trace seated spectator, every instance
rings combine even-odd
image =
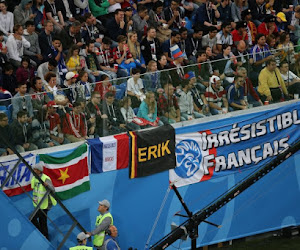
[[[280,36],[280,42],[277,47],[277,48],[280,52],[280,60],[281,62],[286,61],[289,63],[291,68],[293,68],[296,60],[295,61],[295,56],[294,45],[290,40],[290,35],[287,33],[282,33]]]
[[[51,46],[52,48],[53,31],[54,27],[52,21],[50,20],[46,20],[44,23],[44,30],[38,35],[40,50],[41,48],[41,53],[44,61],[48,61],[52,56],[52,51]]]
[[[147,69],[147,73],[143,76],[145,88],[146,93],[147,92],[152,91],[150,92],[156,93],[158,89],[162,88],[160,81],[160,71],[157,70],[157,64],[155,61],[151,60],[148,64]]]
[[[90,13],[85,13],[84,16],[85,23],[83,27],[85,28],[82,31],[82,37],[86,42],[89,41],[94,40],[95,42],[95,46],[98,47],[99,47],[102,41],[102,38],[107,31],[106,29],[99,20],[98,20]]]
[[[14,10],[14,21],[15,25],[18,25],[25,26],[25,23],[30,20],[31,21],[33,21],[36,15],[32,13],[32,8],[31,10],[32,4],[32,0],[21,0],[21,2]]]
[[[11,103],[12,95],[9,91],[4,89],[0,86],[0,104],[1,106],[5,106],[8,107]]]
[[[20,25],[15,25],[14,28],[14,33],[9,35],[6,45],[7,46],[8,56],[9,60],[13,66],[17,68],[18,67],[20,66],[23,54],[24,48],[28,48],[30,47],[30,43],[24,38],[23,33],[23,27]]]
[[[140,70],[137,68],[136,68],[132,70],[132,77],[128,79],[127,84],[126,95],[130,96],[132,100],[132,104],[133,108],[135,108],[139,107],[141,102],[145,99],[144,88],[143,82],[141,78],[140,77]]]
[[[72,71],[74,74],[78,74],[78,70],[79,72],[81,70],[80,59],[79,53],[80,49],[78,45],[74,44],[69,50],[68,53],[66,60],[66,64],[68,71]]]
[[[9,119],[5,113],[0,113],[0,135],[1,133],[0,142],[0,156],[3,156],[10,155],[14,154],[13,150],[11,149],[7,143],[10,143],[10,145],[13,145],[13,137],[12,135],[10,126],[8,124]]]
[[[151,59],[155,61],[157,60],[157,56],[161,54],[162,52],[159,41],[156,37],[156,31],[154,27],[148,27],[147,32],[147,36],[145,36],[141,42],[140,47],[141,45],[141,51],[142,55],[145,60],[145,64],[147,65]]]
[[[117,37],[118,46],[113,49],[113,56],[114,60],[118,63],[120,68],[128,70],[127,71],[128,75],[130,75],[130,71],[135,68],[136,68],[136,63],[135,63],[131,53],[130,52],[127,43],[126,45],[127,38],[124,36],[121,35]]]
[[[44,77],[48,72],[51,72],[55,74],[56,76],[57,85],[60,85],[60,79],[59,72],[57,66],[58,65],[57,61],[53,58],[54,59],[50,59],[49,61],[42,64],[38,67],[37,72],[37,76],[41,78],[43,82],[45,80]]]
[[[184,20],[185,22],[184,15],[184,9],[179,6],[180,2],[179,0],[172,0],[171,3],[170,7],[165,8],[164,11],[165,20],[166,20],[168,25],[170,29],[178,31],[180,27],[184,26],[182,24]]]
[[[193,22],[206,27],[214,26],[219,29],[221,28],[216,24],[215,19],[220,17],[220,14],[218,10],[217,9],[216,5],[214,5],[211,1],[207,0],[203,0],[202,3],[196,11],[195,17]]]
[[[269,48],[271,54],[274,58],[276,61],[278,67],[280,63],[280,57],[279,57],[281,53],[281,51],[279,50],[277,50],[276,45],[277,44],[275,35],[271,34],[272,35],[267,36],[266,40],[266,44],[270,47]]]
[[[62,12],[63,14],[64,9],[63,2],[58,0],[48,0],[44,2],[45,7],[44,10],[47,19],[51,21],[54,26],[54,29],[55,33],[59,33],[64,27],[65,26],[65,22]]]
[[[147,70],[146,69],[145,61],[141,52],[141,49],[140,44],[138,41],[137,33],[134,31],[128,33],[128,47],[131,54],[137,66],[138,67],[140,68],[142,73],[143,73]]]
[[[31,151],[39,149],[38,148],[35,144],[31,142],[32,138],[32,133],[31,122],[27,122],[31,119],[27,117],[27,113],[25,110],[21,110],[17,112],[16,118],[11,125],[11,132],[14,136],[14,145],[17,151],[20,153],[27,151]],[[27,85],[22,85],[25,86]]]
[[[299,5],[295,7],[295,9],[294,13],[293,13],[290,21],[288,27],[289,30],[291,35],[291,39],[295,44],[299,41],[300,37],[300,7]]]
[[[210,83],[208,88],[206,90],[205,96],[208,102],[210,108],[210,112],[212,115],[223,114],[228,113],[229,109],[228,101],[226,97],[226,92],[224,88],[222,86],[221,79],[217,76],[212,76],[210,79]]]
[[[197,54],[202,48],[202,41],[203,29],[198,26],[197,25],[194,29],[194,33],[192,35],[188,36],[186,43],[186,49],[185,51],[189,60],[193,63],[196,63],[197,59]]]
[[[233,22],[237,22],[245,20],[242,17],[242,12],[247,9],[248,9],[248,1],[246,0],[234,0],[231,5],[231,17],[232,15]]]
[[[235,24],[232,17],[231,8],[231,1],[229,0],[221,0],[221,2],[217,9],[220,14],[220,16],[217,20],[220,22],[224,23],[225,22],[231,23],[231,24],[234,29]]]
[[[114,87],[110,81],[108,76],[104,74],[101,76],[100,82],[96,83],[96,85],[94,89],[94,92],[98,92],[100,94],[101,100],[103,100],[106,93],[109,92],[115,93],[116,91],[115,87]]]
[[[132,18],[135,13],[136,15],[136,11],[132,11],[134,10],[131,8],[125,8],[124,10],[123,8],[124,14],[124,20],[126,24],[126,31],[132,31],[133,22]]]
[[[260,74],[259,75],[259,83],[258,90],[260,97],[263,102],[265,101],[272,102],[279,102],[284,100],[284,95],[288,97],[288,92],[279,70],[276,65],[276,60],[272,59],[268,61],[267,60],[267,64],[265,68],[261,70]]]
[[[170,40],[165,41],[162,45],[162,49],[163,53],[166,57],[169,63],[171,63],[173,60],[171,53],[171,47],[175,46],[176,45],[178,46],[180,42],[181,38],[180,33],[176,31],[173,31],[171,35],[171,36]]]
[[[157,115],[157,104],[155,99],[155,95],[154,93],[150,91],[151,92],[146,93],[146,97],[142,102],[140,105],[137,116],[142,119],[146,120],[146,127],[160,126],[164,123],[160,121],[158,116]]]
[[[58,63],[57,66],[58,70],[61,80],[64,80],[65,76],[65,75],[68,71],[64,60],[63,47],[60,38],[56,37],[55,36],[52,40],[52,53],[51,51],[52,58],[54,58],[57,62]]]
[[[288,62],[284,61],[280,63],[280,70],[281,76],[286,86],[289,93],[290,94],[294,95],[295,94],[300,94],[300,78],[291,71],[289,70],[289,66]]]
[[[231,51],[231,46],[230,46],[226,44],[222,46],[222,48],[223,52],[215,57],[216,62],[213,65],[214,70],[217,70],[221,76],[224,73],[225,76],[222,76],[223,80],[226,77],[232,77],[233,75],[233,70],[237,69],[236,68],[234,62],[236,60],[235,56],[234,58]]]
[[[26,83],[18,83],[18,91],[15,95],[12,100],[13,112],[12,116],[15,120],[19,111],[26,111],[26,123],[27,121],[27,113],[28,115],[28,122],[32,122],[33,114],[33,108],[31,98],[29,95],[26,95],[27,90],[27,86]]]
[[[282,12],[278,12],[280,13],[277,13],[276,17],[276,21],[275,23],[277,27],[278,31],[279,35],[280,34],[286,31],[287,29],[288,31],[287,26],[287,22],[286,15]]]
[[[14,14],[9,11],[7,11],[7,4],[5,1],[1,1],[3,2],[0,2],[0,31],[2,31],[7,38],[10,34],[11,33],[13,33],[14,19]]]
[[[203,36],[201,41],[202,43],[202,48],[209,46],[212,50],[213,52],[217,54],[221,52],[217,49],[217,38],[216,36],[218,32],[216,27],[214,26],[208,27],[209,33]]]
[[[177,44],[176,46],[171,47],[171,51],[173,60],[170,65],[173,68],[169,72],[171,78],[174,86],[178,87],[181,83],[181,82],[184,78],[184,76],[185,72],[183,66],[185,65],[183,64],[185,57],[186,59],[186,54],[181,52]]]
[[[266,15],[266,11],[265,2],[264,0],[249,0],[249,7],[251,11],[252,15],[253,22],[254,22],[256,26],[259,26],[264,20]]]
[[[86,100],[86,101],[90,100],[92,91],[93,91],[94,86],[91,85],[88,81],[88,73],[84,71],[80,71],[78,76],[78,80],[80,81],[77,82],[76,89],[77,95],[77,99]]]
[[[64,50],[69,50],[75,43],[79,48],[84,45],[83,44],[80,32],[81,27],[81,23],[78,21],[76,21],[72,23],[71,26],[68,26],[61,30],[59,36],[61,38],[61,42]]]
[[[108,121],[108,117],[107,115],[102,113],[101,110],[101,104],[100,106],[101,101],[101,97],[99,92],[94,91],[91,95],[91,100],[87,105],[87,109],[89,110],[91,118],[89,119],[92,123],[94,118],[95,126],[94,131],[95,129],[95,134],[100,137],[107,136],[108,134],[107,126]]]
[[[41,50],[39,44],[38,36],[36,32],[35,31],[35,25],[33,21],[27,21],[25,25],[26,27],[26,29],[24,31],[24,36],[26,40],[30,43],[30,47],[24,49],[24,55],[28,56],[33,62],[34,67],[35,66],[40,65],[43,59],[43,57],[41,54]]]
[[[121,109],[120,110],[123,116],[123,118],[126,124],[126,128],[131,131],[135,131],[140,129],[140,126],[136,123],[136,119],[137,117],[134,111],[131,106],[131,98],[128,96],[126,96],[121,100],[120,105]]]
[[[50,72],[48,72],[45,76],[44,78],[43,85],[48,96],[51,101],[56,100],[56,103],[59,105],[65,106],[67,104],[68,100],[64,93],[61,89],[59,85],[57,85],[56,75],[54,73]],[[55,98],[61,99],[63,99],[59,101]]]
[[[274,16],[272,15],[267,15],[263,22],[257,27],[258,33],[263,34],[266,36],[272,35],[273,33],[276,37],[278,33],[277,25],[276,27],[275,20],[276,20]]]
[[[187,28],[183,27],[182,26],[179,30],[180,35],[181,39],[180,37],[179,47],[183,53],[186,53],[186,41],[188,37],[188,32]],[[189,61],[185,60],[186,63],[189,63],[187,62]],[[186,58],[187,60],[187,57]]]
[[[16,77],[14,73],[14,69],[12,65],[9,63],[8,63],[4,66],[3,71],[2,77],[3,81],[3,85],[1,86],[3,89],[8,90],[11,94],[12,95],[16,95],[14,94],[18,91],[17,88],[17,82]]]
[[[76,85],[78,74],[76,74],[73,72],[69,72],[66,74],[66,78],[62,87],[63,87],[63,91],[65,95],[68,99],[71,104],[75,102],[77,98]]]
[[[221,26],[222,30],[219,32],[218,32],[216,36],[217,40],[217,47],[218,51],[222,51],[222,45],[233,45],[233,41],[232,36],[230,32],[231,32],[231,24],[228,22],[223,22]]]
[[[115,102],[115,98],[113,93],[108,91],[105,95],[105,99],[103,102],[102,109],[102,113],[107,115],[108,119],[108,130],[109,134],[116,134],[127,131],[126,125],[121,112],[118,104],[116,103]]]
[[[105,0],[100,2],[101,1],[93,0],[89,0],[89,7],[93,15],[96,17],[102,16],[108,14],[108,9],[110,5],[111,5],[109,0]],[[111,3],[115,3],[114,1]]]
[[[133,32],[134,30],[137,34],[139,40],[141,40],[144,35],[146,35],[146,32],[149,25],[147,23],[149,19],[148,10],[144,5],[138,5],[137,13],[132,17],[133,23]]]
[[[164,85],[164,94],[159,95],[158,104],[157,103],[158,109],[158,114],[161,121],[165,124],[170,124],[178,122],[183,121],[186,119],[180,116],[180,109],[179,107],[177,98],[174,93],[174,86],[170,83],[168,83]]]
[[[247,32],[247,23],[245,21],[241,21],[236,24],[236,29],[234,29],[231,33],[234,45],[235,47],[241,41],[247,42],[245,43],[248,44],[249,40]]]
[[[227,97],[229,105],[234,109],[232,110],[241,110],[248,109],[248,104],[244,99],[244,88],[243,90],[244,78],[241,76],[237,75],[234,77],[234,81],[227,89]]]
[[[184,79],[181,84],[181,89],[178,89],[177,93],[176,94],[178,97],[178,104],[180,109],[181,115],[185,120],[189,120],[196,119],[204,117],[205,116],[199,113],[194,110],[194,103],[192,94],[190,90],[194,86],[192,82],[189,82],[189,80]]]
[[[32,9],[32,13],[36,15],[34,19],[34,23],[36,30],[40,32],[42,29],[43,24],[42,24],[44,16],[43,15],[44,5],[44,1],[42,0],[36,0],[32,2],[34,3],[33,4],[31,8]]]
[[[30,85],[30,84],[34,76],[34,69],[30,64],[30,59],[26,57],[23,57],[21,63],[20,67],[16,70],[16,76],[17,82],[21,83],[25,83],[27,84],[27,88],[29,91]]]
[[[247,48],[246,44],[244,40],[242,40],[237,43],[235,48],[233,48],[232,52],[235,57],[236,57],[237,61],[237,66],[239,67],[244,66],[242,67],[248,68],[249,66],[249,55],[246,49],[248,49]]]
[[[80,16],[84,16],[85,14],[90,13],[89,4],[89,0],[74,0],[74,4],[76,9],[76,14]]]
[[[7,52],[6,42],[4,40],[4,34],[1,30],[0,33],[0,67],[3,68],[5,64],[7,64],[8,63]]]
[[[160,54],[157,58],[157,67],[160,73],[160,80],[162,87],[167,83],[171,81],[171,76],[170,78],[169,71],[167,69],[167,59],[165,55]]]
[[[259,96],[254,88],[252,83],[250,79],[247,75],[247,71],[246,68],[242,67],[239,67],[237,71],[237,75],[242,76],[244,80],[244,86],[243,84],[244,93],[244,97],[247,97],[247,100],[248,104],[254,106],[252,107],[262,106],[263,104],[259,97]]]
[[[73,143],[74,142],[78,142],[87,139],[87,125],[85,116],[81,112],[81,105],[79,102],[75,102],[74,104],[73,102],[73,110],[69,112],[71,113],[66,113],[66,117],[63,121],[62,131],[65,136],[66,139]]]
[[[137,11],[137,4],[134,2],[130,0],[123,0],[125,1],[121,3],[122,10],[123,8],[125,11],[130,9],[133,13],[134,15]]]
[[[247,29],[246,29],[249,40],[248,38],[248,44],[251,45],[255,44],[255,40],[257,33],[257,28],[255,24],[251,21],[252,19],[251,9],[247,9],[242,12],[242,18],[247,24]]]
[[[109,36],[112,40],[116,41],[118,37],[118,36],[123,35],[121,36],[126,36],[127,30],[127,25],[125,21],[124,20],[124,11],[120,9],[117,9],[114,14],[114,17],[108,21],[107,22],[106,26],[108,29]]]

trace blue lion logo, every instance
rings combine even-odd
[[[198,144],[195,140],[187,139],[179,142],[176,147],[175,152],[176,152],[177,166],[174,170],[176,174],[182,178],[189,178],[191,177],[199,170],[201,161],[202,159],[202,155],[201,150]]]

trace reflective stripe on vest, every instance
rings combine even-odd
[[[36,207],[37,205],[41,200],[45,194],[47,190],[46,189],[39,181],[37,178],[33,177],[32,176],[31,182],[31,186],[33,190],[33,206]],[[48,207],[48,196],[43,202],[40,207],[40,209],[47,209]],[[47,175],[43,174],[42,175],[40,178],[41,178],[44,183],[47,179],[50,180],[52,180]],[[54,206],[58,203],[56,201],[50,194],[50,197],[51,201]]]
[[[94,238],[93,242],[94,246],[98,247],[102,246],[104,241],[105,235],[105,231],[101,231],[100,233],[94,236]],[[97,216],[96,221],[96,227],[100,225],[105,218],[110,217],[111,219],[111,224],[109,225],[113,225],[113,218],[112,216],[109,212],[107,213],[106,214]]]
[[[69,248],[69,250],[93,250],[93,247],[91,247],[80,245],[82,246],[77,246]]]

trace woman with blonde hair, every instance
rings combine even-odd
[[[145,61],[141,52],[140,43],[138,42],[138,38],[137,33],[138,32],[132,31],[128,33],[128,40],[127,42],[129,50],[137,66],[137,67],[142,68],[142,73],[146,71],[146,68]]]
[[[234,0],[234,1],[231,5],[231,15],[234,21],[235,22],[242,21],[241,12],[247,9],[248,9],[248,1],[246,0]]]

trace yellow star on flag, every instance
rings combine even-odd
[[[60,169],[59,170],[61,175],[58,179],[58,180],[62,180],[63,185],[68,177],[69,179],[70,177],[67,172],[68,172],[68,168],[66,168],[65,171],[64,171]]]

